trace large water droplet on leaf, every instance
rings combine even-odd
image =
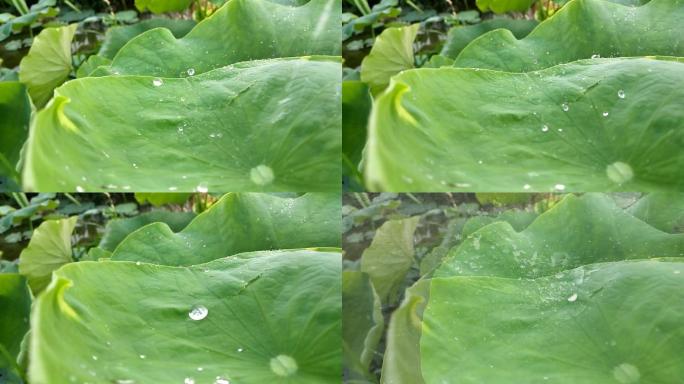
[[[606,173],[609,179],[616,183],[621,184],[629,181],[633,178],[634,174],[632,169],[630,165],[623,162],[618,161],[611,164],[606,167]]]
[[[641,376],[638,368],[633,365],[627,363],[623,363],[613,369],[613,376],[619,383],[624,384],[629,384],[638,383]]]
[[[625,97],[625,91],[623,90],[619,90],[617,94],[620,99],[624,99]]]
[[[270,367],[273,372],[277,375],[283,377],[291,376],[297,372],[298,366],[295,359],[287,355],[278,355],[270,360]]]
[[[190,76],[194,76],[195,74],[195,70],[194,68],[190,68],[187,70],[187,74]]]
[[[253,183],[257,185],[262,186],[268,185],[272,183],[275,177],[272,169],[268,166],[262,164],[255,167],[250,170],[250,179]]]
[[[155,87],[159,87],[159,86],[163,85],[163,80],[158,78],[154,78],[152,82]]]
[[[201,320],[205,318],[208,314],[208,309],[205,307],[201,305],[196,305],[198,306],[193,307],[189,313],[189,317],[193,320]]]

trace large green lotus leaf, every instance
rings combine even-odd
[[[672,233],[680,233],[684,232],[684,193],[652,193],[643,197],[633,205],[626,210],[636,217],[665,232]]]
[[[420,347],[420,342],[422,330],[422,318],[430,293],[430,279],[420,280],[406,290],[402,303],[392,314],[387,330],[386,347],[383,362],[381,380],[382,384],[420,384],[424,383],[421,372]]]
[[[541,215],[523,231],[517,232],[506,222],[493,223],[475,232],[458,247],[453,249],[435,273],[436,277],[463,275],[492,276],[514,278],[533,278],[543,276],[593,263],[659,257],[684,257],[684,234],[668,234],[657,229],[619,208],[610,197],[599,194],[588,194],[580,197],[569,195],[552,208]]]
[[[351,177],[358,178],[357,184],[361,184],[361,178],[359,174],[358,167],[362,157],[362,152],[366,139],[368,117],[372,107],[372,101],[368,86],[364,82],[356,81],[343,81],[342,92],[342,139],[343,173]]]
[[[485,226],[495,222],[507,222],[514,230],[519,232],[527,228],[538,216],[537,212],[515,209],[502,212],[495,216],[476,216],[467,220],[462,229],[462,237],[466,238]]]
[[[160,13],[178,11],[182,11],[189,7],[193,0],[135,0],[135,4],[136,8],[140,11],[148,10],[154,13]]]
[[[471,42],[476,38],[490,31],[503,28],[509,30],[515,37],[519,39],[528,35],[539,23],[535,20],[500,18],[488,20],[474,25],[454,27],[449,30],[447,39],[440,55],[455,59],[462,50]]]
[[[106,66],[111,64],[111,60],[107,58],[101,56],[95,55],[90,55],[87,60],[80,65],[76,73],[77,78],[87,77],[88,76],[101,66]]]
[[[490,11],[497,13],[503,13],[511,11],[525,11],[537,0],[477,0],[476,3],[477,7],[483,12]]]
[[[152,18],[132,25],[124,26],[117,26],[107,29],[106,35],[98,53],[98,57],[104,57],[109,59],[113,59],[118,51],[130,40],[146,31],[156,28],[167,28],[176,38],[180,38],[186,35],[196,24],[193,20],[158,18]]]
[[[111,252],[131,233],[142,227],[152,223],[165,223],[171,231],[176,232],[180,231],[187,226],[196,215],[192,212],[177,212],[160,210],[147,212],[134,217],[110,220],[107,224],[103,235],[98,247]]]
[[[460,277],[433,279],[430,288],[430,300],[424,313],[421,342],[421,365],[425,383],[528,383],[532,384],[555,383],[600,384],[678,383],[684,375],[684,281],[684,263],[640,260],[588,265],[552,276],[532,280],[489,277]]]
[[[28,127],[30,119],[31,109],[30,101],[25,86],[18,82],[0,82],[0,116],[3,116],[0,120],[0,190],[3,190],[8,179],[17,177],[16,166],[20,156],[20,151],[28,134]]]
[[[361,80],[369,85],[371,90],[374,94],[379,92],[386,88],[390,81],[390,78],[396,74],[408,69],[414,68],[414,56],[413,43],[419,30],[420,24],[409,25],[411,26],[386,28],[376,40],[370,53],[364,59],[361,66]]]
[[[679,191],[684,188],[684,113],[679,101],[684,99],[684,64],[675,60],[657,60],[646,58],[620,59],[592,59],[558,66],[532,73],[514,73],[456,68],[422,69],[407,71],[393,78],[392,86],[376,101],[369,123],[369,139],[364,153],[365,175],[368,187],[374,190],[401,191],[449,191],[457,189],[481,191],[607,191],[612,190]]]
[[[33,233],[32,237],[28,246],[21,252],[19,266],[19,272],[27,278],[34,294],[37,294],[45,289],[49,283],[53,272],[62,266],[73,261],[72,257],[71,238],[72,233],[79,217],[75,216],[67,219],[51,220],[44,221]]]
[[[188,226],[179,233],[174,233],[165,223],[155,223],[144,227],[128,236],[119,245],[111,256],[112,260],[143,261],[166,265],[191,265],[206,262],[237,253],[260,250],[320,247],[339,247],[341,230],[339,216],[341,202],[338,194],[312,193],[295,198],[284,198],[263,194],[245,193],[241,194],[231,193],[226,195],[209,209],[196,217]]]
[[[53,282],[35,304],[32,320],[29,377],[33,384],[70,383],[72,376],[76,382],[119,383],[222,383],[232,382],[248,384],[275,383],[300,383],[311,384],[338,383],[341,372],[341,254],[302,250],[267,252],[226,258],[188,268],[126,262],[81,262],[68,265],[56,272]]]
[[[42,108],[53,95],[53,90],[66,81],[72,70],[71,42],[78,26],[77,23],[69,26],[44,29],[34,40],[28,55],[23,58],[20,64],[19,78],[21,82],[27,85],[29,93],[36,107]]]
[[[339,154],[341,150],[340,117],[340,64],[325,58],[277,59],[239,64],[189,78],[168,79],[134,76],[118,76],[76,79],[59,88],[53,101],[37,115],[29,139],[24,176],[26,190],[129,190],[153,192],[168,191],[244,190],[295,191],[338,190],[340,177]]]
[[[29,328],[29,315],[31,303],[31,295],[25,277],[15,273],[0,273],[0,347],[10,355],[10,359],[15,359],[19,352],[22,339]],[[9,366],[3,364],[0,357],[0,375],[3,369]],[[1,375],[0,379],[4,379]]]
[[[415,263],[414,234],[421,216],[416,216],[411,218],[387,221],[377,230],[371,244],[363,253],[361,261],[361,271],[368,274],[378,295],[383,303],[393,303],[397,298],[399,289],[411,267]]]
[[[362,272],[354,271],[344,271],[342,275],[342,303],[343,309],[342,320],[343,324],[342,331],[344,358],[344,365],[349,370],[348,377],[361,380],[367,379],[370,375],[368,371],[371,362],[377,351],[377,347],[384,330],[384,320],[381,310],[380,300],[375,291],[368,275]]]
[[[143,33],[132,40],[118,52],[108,72],[116,74],[133,74],[169,77],[186,77],[190,68],[198,74],[234,63],[251,60],[312,55],[340,55],[341,45],[339,24],[342,0],[313,0],[302,6],[296,7],[278,4],[264,0],[232,0],[211,16],[200,23],[182,39],[177,39],[166,29],[156,29]]]
[[[566,5],[552,17],[543,22],[525,38],[519,40],[508,30],[495,30],[480,37],[467,46],[456,59],[454,65],[458,67],[487,68],[515,72],[530,71],[597,56],[607,57],[659,55],[664,56],[684,56],[684,34],[681,27],[681,21],[684,17],[684,0],[654,0],[644,6],[636,7],[617,4],[603,0],[575,0]]]

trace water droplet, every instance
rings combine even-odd
[[[205,307],[201,305],[197,305],[192,308],[188,315],[193,320],[198,321],[196,320],[201,320],[207,317],[208,313],[208,309]]]
[[[136,261],[135,265],[136,264],[138,266],[142,265],[141,264],[141,262],[140,261]]]
[[[173,187],[169,187],[168,190],[171,191],[177,191],[178,189],[178,187],[172,186]]]
[[[273,170],[267,165],[262,164],[255,167],[250,170],[250,180],[255,184],[261,186],[265,186],[271,184],[274,180],[275,176]]]
[[[132,166],[137,169],[138,167],[138,166],[136,163],[132,163]]]
[[[194,76],[195,74],[195,70],[194,68],[190,68],[187,70],[187,74],[190,76]]]
[[[92,360],[97,361],[98,359],[99,358],[95,355],[92,355]]]
[[[625,94],[624,89],[623,91],[622,89],[618,91],[617,94],[620,99],[624,99],[625,98]]]
[[[543,133],[544,132],[548,132],[549,128],[547,125],[543,125],[541,129]]]
[[[675,270],[674,273],[675,274],[679,274],[682,273],[678,270]]]
[[[244,351],[244,349],[243,348],[239,348],[238,347],[237,352],[241,352],[240,353]]]
[[[609,112],[606,111],[602,113],[603,118],[604,117],[608,117],[609,113]]]
[[[86,192],[85,191],[85,189],[84,188],[80,186],[76,186],[76,191],[80,193]]]
[[[227,379],[221,377],[217,377],[214,383],[215,384],[230,384],[230,381]]]
[[[531,185],[527,184],[526,183],[523,187],[523,189],[527,190],[531,189]]]
[[[555,190],[561,191],[565,190],[566,186],[563,184],[556,184],[554,187]]]
[[[563,129],[562,128],[558,128],[557,131],[559,132],[563,132]]]
[[[163,80],[159,78],[156,78],[152,80],[153,86],[158,87],[162,85],[163,85]]]
[[[561,106],[562,110],[566,112],[569,110],[569,105],[566,103],[562,103]]]
[[[198,367],[197,370],[199,372],[201,372],[205,369],[202,367]]]
[[[142,354],[138,356],[141,358],[139,359],[145,359],[146,357],[146,355]]]
[[[600,54],[594,54],[590,57],[593,59],[596,59],[601,57]]]
[[[606,167],[606,173],[609,179],[618,184],[622,184],[629,181],[633,178],[634,174],[632,169],[630,165],[626,163],[618,161],[611,164]]]
[[[135,381],[130,379],[119,379],[114,382],[117,384],[135,384]]]
[[[298,369],[298,366],[295,359],[287,355],[278,355],[270,360],[270,367],[273,372],[278,376],[285,377],[290,376],[296,373]]]
[[[572,294],[567,300],[569,302],[575,302],[577,300],[578,296],[578,294],[576,293]]]
[[[200,183],[195,189],[197,192],[202,193],[206,193],[208,192],[208,188],[205,183]]]
[[[184,384],[195,384],[195,380],[192,378],[188,377],[184,379]]]
[[[627,363],[623,363],[613,369],[613,376],[619,383],[624,384],[629,384],[638,383],[641,376],[639,371],[637,367],[633,365]]]

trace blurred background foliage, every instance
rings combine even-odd
[[[43,223],[69,218],[76,218],[75,226],[71,234],[71,245],[73,256],[77,260],[85,256],[89,249],[98,246],[111,251],[125,235],[149,223],[159,221],[167,223],[174,231],[181,231],[196,214],[203,212],[221,196],[210,194],[171,193],[82,193],[76,194],[56,193],[27,194],[21,193],[0,193],[0,269],[16,268],[21,252],[27,248],[36,231]]]

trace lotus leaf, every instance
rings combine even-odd
[[[233,193],[225,196],[206,211],[198,216],[179,233],[172,232],[168,225],[161,223],[150,224],[129,235],[120,243],[111,256],[112,260],[142,261],[166,265],[191,265],[206,262],[237,253],[258,250],[340,246],[340,221],[333,219],[339,216],[341,202],[338,195],[321,193],[307,194],[297,198],[284,198],[260,194],[238,194]]]
[[[684,348],[684,273],[684,262],[639,261],[587,265],[552,276],[529,279],[486,277],[457,277],[433,279],[430,290],[430,301],[424,313],[421,340],[422,372],[426,383],[441,383],[457,377],[459,383],[500,383],[523,382],[532,384],[554,382],[593,384],[676,383],[684,374],[684,364],[681,359]]]
[[[462,50],[471,42],[478,37],[490,31],[503,28],[509,30],[515,37],[519,39],[528,35],[539,23],[534,20],[497,18],[495,19],[487,20],[474,25],[454,27],[449,30],[448,36],[440,55],[455,59]]]
[[[448,191],[456,189],[483,191],[608,191],[612,190],[681,191],[684,187],[684,153],[680,150],[684,144],[684,113],[678,101],[684,99],[684,64],[675,60],[658,60],[647,58],[624,58],[620,59],[590,59],[523,74],[485,70],[452,68],[410,70],[394,77],[388,90],[377,99],[371,116],[364,161],[366,182],[369,188],[391,191]]]
[[[138,10],[143,11],[148,10],[154,13],[160,13],[176,11],[182,11],[189,7],[193,0],[135,0],[135,5]]]
[[[377,38],[369,55],[364,58],[361,68],[361,80],[368,84],[374,94],[379,92],[386,88],[392,76],[404,70],[414,68],[414,56],[413,43],[419,30],[420,24],[416,24],[408,26],[388,28],[383,31],[381,35]]]
[[[628,208],[628,212],[658,229],[665,232],[672,233],[684,233],[684,193],[652,193],[640,199],[633,205]]]
[[[380,300],[375,291],[368,275],[362,272],[354,271],[343,271],[342,279],[343,333],[342,331],[345,366],[353,369],[352,376],[362,380],[366,377],[371,362],[384,328],[384,321],[381,310]]]
[[[144,213],[134,217],[129,218],[113,219],[108,222],[101,240],[98,247],[111,252],[131,233],[144,226],[153,223],[159,222],[168,225],[170,230],[176,232],[181,231],[196,215],[191,212],[176,212],[161,210]]]
[[[116,26],[108,29],[104,40],[96,57],[101,57],[113,59],[120,49],[129,41],[135,37],[149,30],[156,28],[167,28],[176,38],[180,38],[186,35],[196,24],[193,20],[157,18],[152,18],[132,25],[124,26]]]
[[[27,85],[29,93],[36,107],[42,108],[52,96],[53,90],[67,80],[72,70],[71,43],[78,24],[55,28],[46,28],[35,38],[28,55],[21,60],[19,75],[20,81]]]
[[[341,361],[340,278],[341,254],[302,250],[266,252],[229,257],[190,267],[177,267],[110,261],[74,263],[61,268],[48,288],[35,304],[32,320],[29,378],[36,384],[97,381],[111,383],[197,382],[284,383],[322,384],[339,382]]]
[[[659,257],[684,257],[684,234],[670,234],[663,232],[640,220],[616,206],[612,199],[600,194],[588,194],[581,197],[567,195],[563,201],[541,215],[521,232],[516,232],[511,225],[505,222],[499,222],[488,225],[470,235],[458,248],[453,249],[434,275],[441,277],[459,275],[479,275],[513,278],[521,277],[532,278],[552,275],[558,272],[593,263]]]
[[[177,39],[167,29],[154,29],[139,35],[119,50],[110,68],[99,74],[132,74],[165,77],[187,77],[189,68],[199,74],[234,63],[261,59],[313,55],[339,55],[341,51],[339,24],[342,0],[313,0],[304,5],[296,7],[278,4],[263,0],[231,0],[211,16],[200,23],[182,39]]]
[[[681,27],[681,21],[684,17],[684,0],[654,0],[645,5],[638,7],[622,5],[603,0],[575,0],[567,4],[552,17],[543,22],[533,31],[523,39],[517,40],[511,32],[506,30],[496,30],[483,35],[464,48],[453,64],[458,67],[482,68],[516,72],[523,72],[547,68],[555,65],[593,57],[646,56],[650,55],[673,56],[684,56],[684,34]]]
[[[55,98],[36,118],[29,138],[24,173],[25,188],[29,190],[70,190],[85,191],[102,190],[171,191],[242,190],[299,191],[338,190],[340,177],[339,154],[341,150],[339,96],[340,79],[339,64],[326,59],[277,59],[237,64],[193,77],[173,79],[137,76],[114,76],[73,80],[57,90]],[[169,172],[169,164],[173,164],[173,172]],[[135,102],[131,102],[130,94],[135,96]]]
[[[33,293],[36,294],[44,290],[50,281],[52,273],[63,265],[72,262],[71,236],[79,217],[75,216],[68,219],[54,220],[48,220],[44,222],[34,231],[29,244],[20,254],[19,272],[23,275],[27,277]]]
[[[357,183],[360,184],[361,180],[358,169],[358,165],[362,157],[362,150],[366,140],[366,129],[369,115],[372,105],[372,101],[368,86],[364,82],[356,81],[344,81],[342,89],[342,133],[343,167],[344,173],[358,179]]]
[[[370,246],[363,252],[361,263],[361,271],[368,274],[378,295],[383,303],[394,302],[398,295],[398,290],[404,280],[407,273],[415,261],[414,240],[414,235],[420,216],[406,219],[386,221],[377,231]]]
[[[20,350],[20,345],[23,337],[29,328],[29,316],[31,301],[31,295],[29,291],[26,279],[21,275],[14,273],[0,273],[0,308],[3,308],[0,312],[0,348],[8,354],[10,359],[15,360]],[[0,357],[0,374],[5,366],[2,362],[2,357]],[[4,378],[0,375],[0,379]]]

